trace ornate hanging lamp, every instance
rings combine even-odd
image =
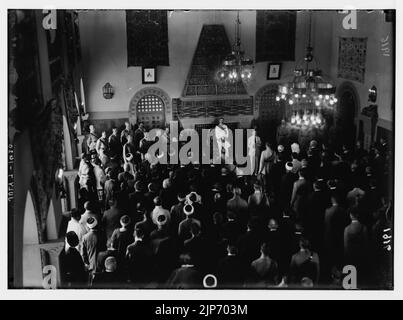
[[[306,49],[306,53],[304,58],[297,62],[291,81],[279,85],[278,94],[276,97],[276,101],[284,100],[288,104],[291,109],[291,116],[288,120],[291,125],[299,127],[302,126],[311,126],[322,127],[325,123],[322,113],[323,109],[333,110],[337,102],[335,95],[336,87],[324,77],[322,70],[320,70],[318,61],[314,58],[311,40],[312,12],[309,12],[309,19],[308,44]]]
[[[239,10],[237,13],[237,17],[235,21],[235,41],[232,47],[231,53],[226,56],[223,61],[221,68],[217,71],[216,77],[219,82],[228,83],[234,83],[240,81],[245,83],[249,82],[252,78],[253,74],[253,60],[249,58],[245,57],[245,53],[242,49],[240,35],[240,27],[241,23],[239,17]]]

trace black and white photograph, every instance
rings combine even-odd
[[[169,1],[158,8],[88,8],[53,8],[11,7],[7,9],[8,127],[7,162],[8,186],[7,243],[7,290],[30,289],[33,294],[46,289],[95,292],[113,289],[149,291],[196,289],[200,291],[262,292],[319,290],[323,296],[332,291],[394,291],[397,270],[395,266],[395,210],[395,126],[396,10],[392,7],[371,9],[313,8],[238,9],[235,3],[233,8],[171,9]]]
[[[280,79],[281,75],[281,63],[269,63],[268,66],[268,71],[267,80]]]

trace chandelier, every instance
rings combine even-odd
[[[319,65],[313,54],[313,48],[311,44],[311,32],[312,12],[310,12],[309,21],[309,34],[305,57],[298,62],[295,67],[293,76],[290,82],[279,85],[276,101],[284,100],[291,110],[291,115],[289,119],[289,123],[294,126],[323,127],[325,123],[322,111],[327,110],[333,110],[337,102],[335,95],[336,88],[331,82],[326,80],[319,68]]]
[[[233,83],[241,81],[246,83],[252,79],[253,65],[253,60],[248,58],[244,56],[244,52],[241,47],[240,31],[240,27],[241,23],[239,17],[239,10],[237,16],[235,23],[235,41],[232,47],[231,53],[226,56],[223,61],[221,67],[218,71],[216,75],[219,82],[226,82]]]

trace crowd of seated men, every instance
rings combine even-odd
[[[359,143],[352,149],[334,150],[313,140],[307,150],[301,150],[296,143],[276,146],[266,145],[270,163],[263,174],[237,177],[236,170],[224,165],[175,165],[149,164],[144,146],[146,133],[142,126],[133,131],[128,124],[120,134],[115,127],[108,138],[105,132],[98,138],[93,127],[88,144],[88,151],[81,160],[79,172],[79,206],[72,210],[66,234],[66,246],[61,258],[63,286],[67,288],[202,288],[207,286],[221,288],[343,288],[344,266],[355,266],[359,288],[378,288],[390,286],[392,270],[392,229],[393,209],[390,186],[390,150],[383,139],[366,152]]]

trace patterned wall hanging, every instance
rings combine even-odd
[[[256,21],[256,62],[269,61],[295,61],[295,45],[296,21],[297,11],[277,11],[257,10]]]
[[[204,96],[227,95],[247,94],[242,81],[231,84],[218,84],[215,78],[216,73],[225,57],[231,50],[230,42],[229,41],[223,25],[204,25],[201,32],[197,46],[188,75],[183,93],[183,96]]]
[[[347,38],[339,37],[339,49],[338,72],[338,77],[346,79],[360,82],[364,83],[365,73],[365,68],[367,45],[367,38]]]
[[[167,10],[126,10],[127,50],[128,66],[169,66],[168,37],[168,33]]]

